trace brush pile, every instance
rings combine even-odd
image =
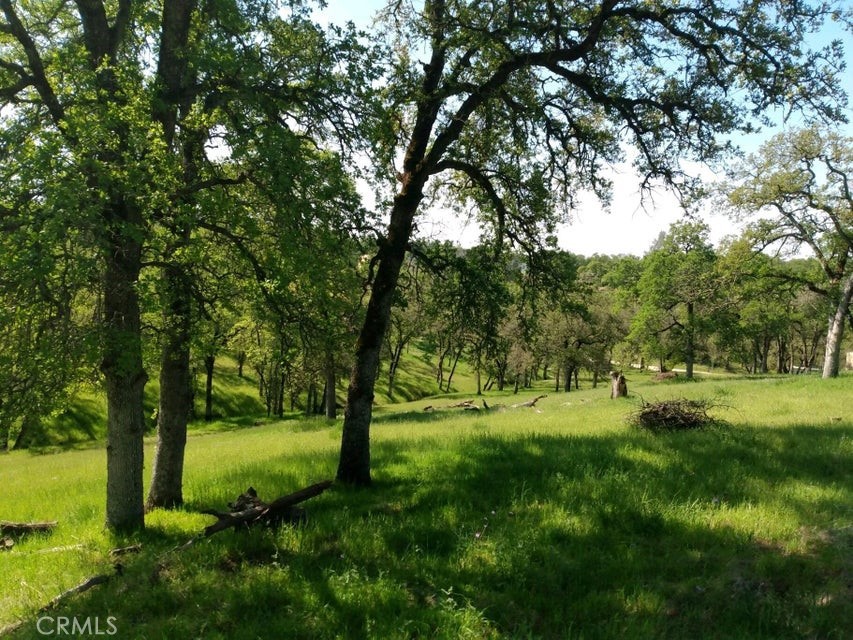
[[[704,400],[676,399],[672,400],[650,403],[643,402],[641,408],[631,416],[631,423],[635,426],[655,432],[701,429],[720,422],[708,415],[708,411],[716,405]]]

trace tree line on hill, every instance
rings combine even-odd
[[[437,381],[449,385],[459,357],[472,362],[480,387],[524,384],[549,369],[567,385],[581,366],[599,375],[610,359],[700,362],[767,369],[774,353],[780,370],[808,363],[825,340],[824,375],[835,376],[851,297],[850,140],[835,133],[847,100],[837,80],[844,60],[840,41],[809,50],[805,37],[830,18],[849,26],[851,15],[838,3],[716,2],[477,2],[429,0],[419,7],[390,1],[372,32],[313,23],[310,3],[176,0],[164,3],[88,0],[64,3],[0,1],[0,231],[0,442],[23,441],[82,384],[98,384],[107,400],[106,523],[115,530],[140,528],[146,507],[170,507],[182,503],[183,456],[191,404],[193,353],[212,376],[216,357],[226,348],[244,354],[272,414],[305,389],[333,411],[335,380],[350,370],[338,481],[370,484],[369,427],[383,349],[389,394],[405,345],[419,335],[434,352]],[[793,138],[776,139],[733,176],[725,206],[749,213],[768,211],[743,240],[714,251],[701,224],[677,224],[645,258],[577,258],[556,249],[552,233],[587,190],[606,201],[613,190],[602,169],[621,158],[624,143],[639,149],[636,168],[648,189],[664,183],[689,201],[702,186],[682,170],[685,159],[709,163],[728,157],[725,137],[769,122],[773,108],[796,112],[815,124]],[[465,250],[424,241],[416,230],[425,199],[472,212],[486,229],[480,246]],[[150,371],[159,371],[158,440],[147,501],[143,485],[143,393]],[[815,254],[812,260],[774,259],[755,249],[805,245]],[[377,211],[367,210],[356,187],[359,181],[376,189]],[[815,342],[807,327],[823,314],[824,336]]]

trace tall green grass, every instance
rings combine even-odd
[[[181,552],[170,552],[212,521],[199,508],[220,507],[251,484],[267,499],[334,475],[341,424],[318,419],[292,420],[221,433],[193,435],[188,444],[185,511],[149,513],[147,531],[132,538],[116,539],[102,531],[103,451],[88,450],[39,457],[15,452],[0,459],[0,520],[59,519],[56,532],[23,540],[13,550],[0,553],[0,626],[24,618],[13,638],[38,638],[35,611],[58,593],[90,575],[111,570],[108,549],[138,540],[143,553],[123,559],[125,575],[63,603],[52,615],[113,617],[122,638],[845,638],[853,626],[853,378],[824,381],[812,378],[728,379],[656,384],[637,373],[628,378],[633,399],[610,401],[606,387],[548,396],[534,410],[518,408],[492,412],[422,411],[425,404],[441,407],[450,401],[440,398],[377,408],[372,429],[374,486],[367,491],[336,487],[305,504],[310,519],[302,527],[219,534]],[[630,428],[625,420],[641,397],[647,401],[677,397],[714,399],[721,405],[714,413],[729,424],[701,431],[656,436]],[[488,396],[491,405],[531,398],[538,390],[517,396]]]

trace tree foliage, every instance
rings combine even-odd
[[[744,215],[756,215],[760,218],[752,224],[752,234],[759,248],[775,247],[781,251],[795,252],[806,246],[813,254],[822,270],[819,279],[807,278],[805,274],[780,274],[784,279],[797,279],[828,299],[834,308],[829,315],[823,373],[824,378],[838,376],[841,345],[853,295],[853,139],[829,130],[808,128],[775,136],[742,164],[728,189],[729,201],[734,209]]]
[[[266,291],[263,265],[233,228],[231,212],[245,213],[245,207],[233,207],[231,187],[249,184],[269,202],[291,204],[284,214],[309,226],[318,201],[347,213],[354,209],[339,206],[352,192],[338,162],[319,147],[334,139],[339,150],[356,140],[358,94],[351,82],[366,83],[372,66],[361,61],[362,49],[351,31],[334,30],[329,36],[309,21],[301,4],[174,1],[161,5],[143,2],[83,0],[57,5],[47,2],[0,4],[0,97],[3,101],[1,144],[5,152],[1,170],[11,186],[2,208],[3,227],[26,236],[45,218],[54,235],[43,234],[39,241],[52,252],[70,237],[81,240],[82,254],[99,262],[101,364],[109,407],[107,524],[119,530],[143,525],[142,478],[143,391],[147,377],[143,359],[142,310],[146,267],[162,269],[159,304],[165,316],[159,327],[165,334],[161,374],[160,435],[154,477],[168,477],[164,491],[151,492],[152,505],[179,504],[181,467],[187,415],[191,323],[205,294],[196,271],[205,269],[204,250],[213,237],[240,245]]]
[[[633,333],[661,363],[674,357],[686,363],[688,378],[692,378],[698,340],[705,331],[713,310],[718,307],[719,281],[715,267],[716,255],[709,241],[709,228],[704,223],[690,222],[678,222],[673,224],[654,250],[644,257],[642,275],[637,284],[640,303],[640,309],[633,323]]]

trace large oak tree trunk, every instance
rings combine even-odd
[[[376,271],[362,327],[356,345],[355,358],[348,391],[337,480],[348,484],[369,485],[371,481],[370,471],[369,429],[381,346],[389,324],[393,297],[412,232],[415,215],[422,199],[424,186],[434,167],[426,160],[431,132],[445,97],[437,91],[444,69],[446,49],[434,46],[430,61],[425,70],[415,122],[403,162],[403,171],[400,176],[400,188],[394,199],[386,235],[380,241]],[[430,3],[429,10],[437,24],[443,21],[445,2]],[[460,134],[459,121],[452,135],[447,132],[439,146],[445,148]],[[439,157],[443,154],[434,147],[429,151]]]
[[[166,337],[161,357],[160,392],[158,415],[158,439],[147,506],[171,508],[182,504],[182,481],[188,420],[193,412],[193,378],[190,365],[191,309],[192,287],[187,275],[177,264],[165,267],[164,276],[167,300],[163,311]],[[194,83],[192,70],[188,62],[190,29],[196,5],[196,0],[171,0],[163,4],[157,76],[160,84],[160,92],[152,106],[152,114],[162,125],[163,141],[182,155],[185,184],[192,185],[197,179],[197,164],[203,154],[204,134],[182,127],[180,144],[174,145],[180,117],[186,118],[191,110],[193,95],[189,89]],[[185,222],[176,225],[177,247],[186,247],[190,240],[190,226]]]
[[[566,361],[565,365],[564,392],[570,392],[571,390],[572,379],[574,372],[574,365]]]
[[[141,243],[131,237],[123,227],[129,223],[125,215],[112,223],[119,228],[111,230],[110,244],[105,252],[104,307],[104,357],[102,367],[105,378],[107,402],[107,475],[106,524],[109,529],[125,531],[144,528],[143,487],[143,442],[144,426],[143,391],[147,378],[142,361],[140,310],[137,289],[139,273],[141,268]]]
[[[834,313],[829,319],[829,324],[827,333],[825,354],[822,374],[823,378],[838,377],[840,368],[840,356],[845,324],[853,295],[853,273],[851,273],[843,283],[841,288],[839,300]]]
[[[166,288],[170,299],[164,314],[166,339],[163,346],[160,376],[160,394],[158,414],[158,439],[153,468],[153,474],[147,502],[147,508],[159,507],[172,508],[182,504],[182,480],[187,432],[187,426],[192,406],[192,381],[190,359],[191,316],[189,283],[177,267],[168,267],[165,274]]]
[[[385,334],[389,325],[393,297],[412,230],[415,212],[422,197],[423,179],[416,185],[405,185],[395,200],[386,238],[379,251],[379,259],[363,324],[356,345],[355,361],[352,370],[348,390],[337,479],[342,482],[362,486],[369,485],[371,481],[370,468],[369,430],[380,354]]]

